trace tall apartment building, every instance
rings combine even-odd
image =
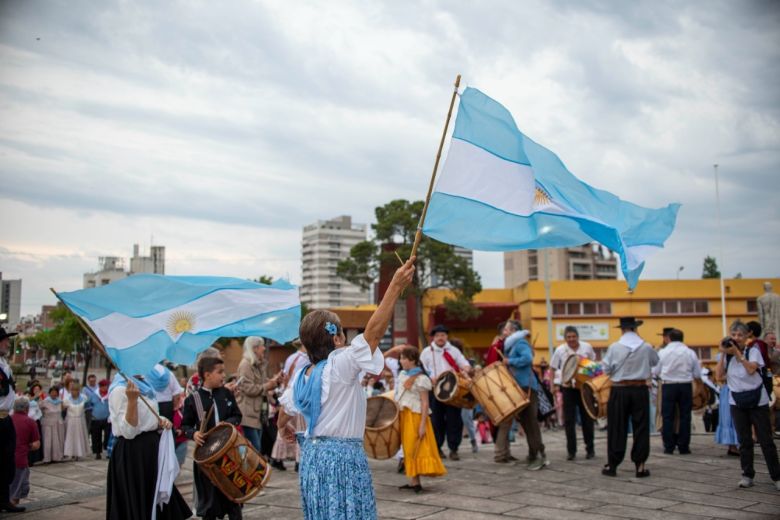
[[[618,256],[596,242],[576,247],[551,249],[548,254],[549,276],[551,280],[595,280],[617,279]],[[531,249],[504,253],[504,275],[505,287],[510,288],[515,287],[529,281],[543,280],[545,276],[544,254],[542,250]]]
[[[302,249],[302,281],[300,291],[301,301],[313,309],[319,309],[340,306],[357,305],[369,303],[369,293],[337,276],[336,269],[339,260],[347,258],[352,247],[358,243],[367,239],[367,225],[352,223],[351,217],[345,215],[328,220],[319,221],[303,228]]]
[[[139,252],[139,245],[134,243],[133,250],[133,255],[130,261],[130,274],[148,273],[155,274],[165,274],[165,246],[150,246],[150,256],[141,256]]]
[[[22,279],[10,280],[3,280],[0,272],[0,315],[6,315],[0,321],[1,324],[12,331],[20,321],[21,317],[21,287]]]

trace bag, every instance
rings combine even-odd
[[[542,384],[535,370],[532,371],[537,380],[538,388],[537,396],[538,400],[537,417],[539,421],[543,421],[550,416],[555,413],[555,409],[554,400],[552,395],[547,388],[547,387]]]
[[[754,389],[740,392],[731,391],[731,396],[732,395],[736,406],[741,409],[752,409],[758,407],[764,388],[763,383]]]

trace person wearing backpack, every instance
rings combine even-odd
[[[732,419],[738,436],[742,476],[739,482],[739,488],[748,488],[754,485],[755,470],[753,463],[754,442],[752,434],[754,427],[771,478],[777,491],[780,491],[780,465],[776,448],[771,435],[769,406],[769,398],[764,386],[760,370],[764,363],[760,350],[754,346],[746,346],[749,330],[743,322],[737,320],[730,326],[730,337],[724,338],[720,346],[721,354],[717,367],[717,373],[721,379],[725,376],[730,391],[729,402]]]

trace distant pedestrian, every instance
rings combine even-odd
[[[65,423],[62,415],[63,409],[63,405],[59,395],[59,390],[55,385],[49,389],[49,396],[39,403],[42,414],[41,424],[42,428],[43,452],[43,463],[58,462],[62,460],[63,456],[65,432]]]
[[[40,438],[36,422],[28,416],[29,408],[29,400],[25,397],[17,397],[14,403],[14,414],[12,418],[16,434],[15,461],[15,475],[10,487],[10,500],[13,505],[18,505],[21,499],[27,497],[29,493],[29,478],[30,472],[28,458],[29,452],[37,450],[40,446]]]
[[[107,449],[110,431],[110,425],[108,422],[109,414],[108,393],[109,381],[103,378],[97,385],[97,390],[88,389],[85,393],[87,400],[87,406],[90,407],[92,416],[89,425],[92,452],[96,460],[101,460],[103,451]]]
[[[64,455],[76,460],[87,455],[89,451],[87,445],[87,430],[85,414],[85,410],[87,399],[81,394],[79,384],[73,380],[70,386],[70,394],[63,402],[66,411],[65,438]]]

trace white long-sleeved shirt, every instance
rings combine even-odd
[[[126,388],[123,386],[118,386],[112,390],[109,396],[109,409],[113,435],[117,437],[123,437],[129,440],[144,432],[157,430],[159,426],[159,420],[140,399],[145,399],[154,409],[158,409],[157,401],[143,396],[139,396],[137,405],[138,417],[138,421],[136,426],[131,426],[125,419],[128,401],[125,392]]]
[[[360,383],[359,375],[362,370],[375,374],[380,373],[384,366],[384,356],[378,348],[372,354],[369,345],[362,334],[355,337],[349,346],[331,351],[322,374],[321,405],[320,414],[313,433],[315,437],[363,438],[366,420],[367,397]],[[280,398],[280,403],[289,415],[301,414],[295,405],[295,383],[299,377],[310,377],[302,370],[298,370],[291,383]]]
[[[671,342],[658,353],[659,362],[652,370],[653,375],[661,378],[664,383],[690,383],[694,379],[701,379],[701,365],[699,360],[694,351],[681,342]]]
[[[454,370],[444,357],[444,351],[448,352],[458,366],[462,369],[467,369],[471,366],[459,349],[455,347],[448,342],[443,347],[439,347],[434,344],[427,346],[422,352],[420,356],[420,360],[427,374],[435,381],[442,373]]]

